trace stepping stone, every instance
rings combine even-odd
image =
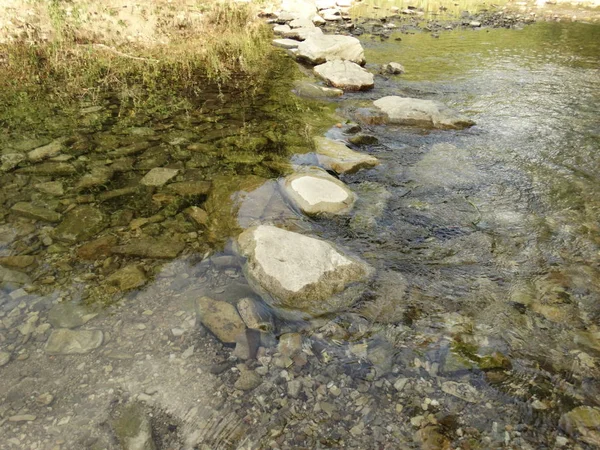
[[[336,61],[329,61],[323,64],[314,67],[315,74],[321,78],[327,81],[327,83],[335,87],[348,91],[358,91],[371,89],[374,85],[374,76],[369,72],[355,63],[348,61],[334,60]]]
[[[244,273],[253,289],[260,293],[265,301],[274,307],[291,310],[305,317],[318,316],[323,314],[342,310],[352,305],[364,291],[367,282],[374,272],[373,268],[361,260],[339,249],[332,243],[268,225],[260,225],[246,230],[238,238],[238,247],[242,255],[247,257]]]
[[[299,43],[297,40],[296,40],[284,38],[282,39],[275,39],[271,42],[274,46],[286,49],[294,49],[298,47]]]
[[[323,137],[317,137],[314,139],[317,155],[317,159],[320,165],[327,170],[332,170],[338,173],[353,173],[364,168],[371,168],[379,164],[378,159],[372,156],[354,151],[349,148],[342,142],[333,140]]]
[[[460,129],[467,128],[475,124],[475,122],[447,107],[443,104],[436,101],[402,97],[396,96],[388,96],[374,101],[374,105],[388,116],[388,122],[393,124],[410,125],[425,127],[447,129]]]
[[[356,200],[356,196],[344,183],[330,175],[326,172],[318,169],[314,169],[303,173],[298,173],[287,177],[284,181],[283,187],[286,195],[302,212],[308,215],[323,214],[343,214],[349,212],[352,208]]]
[[[303,28],[297,28],[291,29],[287,32],[283,32],[282,35],[286,38],[297,39],[295,40],[303,41],[313,36],[318,36],[323,35],[322,29],[314,26],[313,27]]]
[[[296,28],[314,28],[315,26],[311,19],[307,18],[297,18],[289,22],[289,27],[293,29]]]
[[[338,35],[312,35],[298,46],[298,57],[308,61],[313,64],[321,64],[328,61],[339,60],[347,60],[361,65],[365,63],[364,52],[359,40],[353,37]]]

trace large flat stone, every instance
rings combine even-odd
[[[335,247],[332,243],[268,225],[260,225],[246,230],[238,238],[238,245],[242,254],[248,258],[243,269],[251,286],[262,295],[265,301],[275,307],[295,311],[304,316],[316,316],[345,309],[354,303],[365,289],[365,282],[371,277],[373,270],[369,265],[357,258]]]
[[[51,332],[45,347],[46,353],[54,355],[63,354],[61,355],[82,354],[88,353],[94,349],[98,348],[102,344],[104,337],[103,332],[99,330],[80,330],[58,329]]]
[[[330,175],[324,171],[315,169],[304,173],[296,173],[286,178],[283,183],[283,188],[288,198],[304,213],[309,215],[322,214],[344,214],[351,210],[356,199],[355,195],[344,183]]]
[[[388,96],[374,101],[374,105],[387,115],[389,123],[395,124],[419,126],[424,127],[448,129],[461,129],[469,127],[475,124],[475,122],[440,103],[436,101],[394,96]]]
[[[378,159],[372,156],[354,151],[349,148],[342,142],[333,140],[323,137],[316,137],[314,140],[318,163],[324,168],[328,170],[332,170],[338,173],[353,173],[364,168],[369,168],[379,165]]]
[[[298,57],[308,61],[313,64],[321,64],[328,61],[339,60],[347,60],[362,65],[365,63],[364,52],[359,40],[353,37],[338,35],[312,35],[298,45]]]
[[[71,243],[79,243],[89,239],[104,229],[108,223],[107,219],[101,210],[90,205],[82,205],[75,208],[69,212],[61,223],[55,230],[55,237],[61,241]]]
[[[313,36],[321,36],[324,34],[320,28],[312,26],[313,27],[293,28],[282,33],[282,36],[285,38],[298,40],[303,41]]]
[[[61,214],[43,207],[35,205],[31,203],[24,202],[20,202],[12,206],[11,211],[15,214],[24,217],[36,220],[50,222],[58,222],[61,218]]]
[[[314,67],[315,74],[326,81],[329,85],[348,91],[358,91],[371,89],[374,85],[374,76],[369,72],[355,63],[349,61],[333,60]]]

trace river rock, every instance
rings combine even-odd
[[[316,75],[323,79],[329,84],[335,87],[348,91],[358,91],[371,89],[374,85],[374,78],[372,74],[357,64],[349,61],[333,60],[314,67],[314,71]]]
[[[294,86],[295,93],[300,96],[304,97],[317,98],[334,98],[343,95],[343,91],[340,89],[322,86],[312,83],[305,81],[297,81]]]
[[[117,237],[112,235],[106,235],[87,243],[78,248],[76,251],[78,257],[85,260],[93,260],[103,256],[109,256],[112,252],[112,248],[118,243]]]
[[[298,28],[294,28],[282,33],[283,37],[291,39],[295,39],[300,41],[304,41],[309,38],[315,36],[322,36],[323,34],[321,29],[313,25],[312,27]]]
[[[156,445],[152,437],[152,430],[149,418],[145,411],[144,407],[138,403],[132,403],[121,408],[118,412],[118,418],[113,421],[113,426],[122,450],[156,450]]]
[[[60,196],[64,195],[64,190],[63,183],[56,181],[50,181],[52,182],[47,182],[35,184],[35,188],[39,191],[46,194],[53,196]]]
[[[246,230],[238,238],[238,245],[241,252],[247,259],[244,269],[247,278],[252,287],[271,305],[315,316],[330,312],[338,311],[354,303],[365,288],[364,282],[368,280],[373,273],[373,269],[364,262],[338,249],[331,243],[268,225],[260,225]]]
[[[294,49],[298,47],[299,43],[297,40],[286,38],[282,38],[284,39],[274,39],[272,42],[273,45],[280,48],[287,49]]]
[[[396,124],[438,128],[447,129],[460,129],[469,127],[475,124],[475,122],[445,106],[441,103],[436,101],[394,96],[388,96],[374,101],[374,105],[387,115],[389,123]]]
[[[288,23],[289,27],[293,29],[294,28],[314,28],[315,26],[311,19],[307,18],[296,18]]]
[[[91,205],[82,205],[75,208],[66,214],[65,219],[59,224],[55,230],[55,236],[58,240],[72,244],[81,242],[89,239],[104,229],[108,223],[107,219],[101,210]]]
[[[283,183],[283,188],[286,195],[302,212],[309,215],[322,214],[345,214],[351,210],[356,200],[356,196],[344,183],[330,175],[326,172],[321,170],[312,170],[305,173],[296,173],[286,178]]]
[[[151,258],[174,258],[185,248],[185,243],[173,238],[156,238],[144,237],[132,241],[127,244],[113,247],[112,251],[118,254]]]
[[[245,370],[242,370],[238,379],[234,385],[235,388],[240,390],[247,391],[254,389],[259,386],[263,382],[259,375],[255,372],[246,368]]]
[[[23,202],[19,202],[12,206],[11,211],[15,214],[24,217],[36,220],[50,222],[58,222],[61,218],[61,214],[43,207],[35,205],[32,203]]]
[[[18,164],[26,159],[24,155],[20,153],[8,153],[0,155],[0,171],[7,172],[15,168]]]
[[[394,62],[389,62],[391,63],[384,64],[381,69],[383,73],[392,74],[392,75],[405,73],[405,69],[404,66],[398,63]]]
[[[379,161],[374,157],[366,154],[355,152],[349,148],[342,142],[323,137],[316,137],[314,140],[317,155],[317,159],[320,165],[327,170],[332,170],[338,173],[353,173],[364,168],[370,168],[378,165]]]
[[[26,274],[22,272],[15,270],[10,269],[0,266],[0,283],[19,284],[27,284],[31,283],[31,278]]]
[[[561,417],[559,425],[564,430],[573,437],[577,438],[586,443],[595,447],[600,447],[600,408],[588,406],[581,406],[575,408]]]
[[[237,303],[237,310],[240,316],[248,328],[265,332],[273,331],[274,327],[273,320],[271,315],[264,304],[250,297],[241,298]]]
[[[209,219],[208,215],[206,211],[196,206],[190,206],[183,211],[189,219],[191,219],[194,223],[200,227],[205,227],[208,225]]]
[[[151,170],[144,176],[140,182],[142,185],[149,186],[161,186],[167,183],[171,179],[177,175],[178,171],[177,169],[173,169],[160,167],[158,167]]]
[[[31,162],[38,162],[45,159],[58,155],[62,151],[63,147],[64,139],[58,139],[48,144],[30,151],[27,156]]]
[[[84,175],[76,185],[75,188],[76,191],[80,191],[94,187],[102,186],[107,184],[114,175],[114,170],[108,167],[97,167],[92,169],[90,173]]]
[[[480,397],[476,389],[470,385],[466,383],[460,383],[452,381],[449,381],[442,383],[441,388],[444,393],[454,396],[463,400],[470,403],[480,403]]]
[[[119,269],[107,278],[107,283],[115,285],[122,291],[125,291],[135,289],[140,287],[147,283],[147,279],[143,270],[137,264],[132,264]]]
[[[236,337],[242,333],[245,333],[246,327],[236,308],[232,305],[224,301],[217,301],[207,297],[202,297],[196,300],[196,312],[198,320],[216,336],[221,342],[234,344],[236,341]]]
[[[66,176],[73,175],[77,173],[77,169],[71,164],[66,162],[46,162],[23,168],[16,170],[20,173],[30,174],[37,175],[60,176]]]
[[[97,315],[96,313],[90,313],[85,307],[68,302],[66,303],[60,303],[53,306],[50,310],[48,316],[48,322],[55,328],[69,328],[69,329],[78,327],[86,323]]]
[[[6,352],[0,352],[0,367],[4,366],[5,365],[9,362],[11,357],[10,353]]]
[[[11,268],[28,272],[36,266],[36,258],[31,255],[15,255],[13,256],[8,256],[0,257],[0,266]]]
[[[104,336],[102,331],[98,330],[80,330],[59,329],[52,331],[45,347],[46,353],[53,355],[63,354],[64,355],[89,353],[92,350],[97,348],[102,344]]]
[[[208,181],[184,181],[182,182],[178,182],[172,183],[167,186],[167,190],[176,194],[183,196],[196,196],[205,195],[209,193],[212,186],[212,182]]]
[[[309,37],[298,46],[298,57],[306,60],[313,64],[321,64],[328,61],[339,60],[347,60],[362,65],[365,63],[364,52],[359,40],[353,37],[338,35],[313,35]]]

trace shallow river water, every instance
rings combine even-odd
[[[586,24],[538,23],[519,30],[489,29],[444,31],[437,39],[426,33],[394,33],[387,40],[361,35],[369,70],[389,61],[402,62],[407,73],[397,76],[377,75],[374,90],[316,103],[279,103],[276,92],[243,109],[233,99],[222,105],[216,96],[199,112],[176,118],[151,118],[141,126],[121,128],[109,104],[81,115],[96,128],[60,142],[51,163],[13,159],[66,134],[46,129],[25,138],[3,137],[3,211],[0,217],[0,353],[0,420],[1,448],[118,448],[120,405],[133,399],[149,408],[157,448],[307,448],[596,448],[600,443],[600,424],[594,416],[570,425],[560,417],[579,406],[600,407],[600,27]],[[368,292],[351,309],[333,317],[294,322],[275,318],[273,332],[261,337],[258,361],[243,362],[197,324],[192,303],[202,294],[231,303],[252,295],[230,240],[242,229],[264,221],[334,241],[373,265],[377,272]],[[340,177],[359,197],[354,212],[343,218],[306,218],[289,206],[278,191],[277,176],[290,170],[286,160],[301,164],[314,162],[303,147],[303,134],[320,129],[330,119],[326,136],[347,141],[361,135],[373,137],[351,147],[379,158],[380,166]],[[477,125],[464,131],[442,131],[360,123],[361,110],[386,95],[436,99],[470,117]],[[101,344],[86,354],[47,355],[47,335],[57,328],[102,330]],[[157,166],[178,170],[170,185],[139,187],[143,174]],[[304,351],[290,358],[276,344],[281,335],[301,331]],[[277,121],[279,109],[307,115],[307,130],[289,130]],[[247,370],[255,370],[263,379],[253,390],[236,383]]]

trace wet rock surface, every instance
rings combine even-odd
[[[343,309],[355,302],[365,288],[361,284],[368,280],[373,270],[365,263],[336,249],[332,244],[324,241],[270,226],[258,226],[247,230],[239,236],[238,243],[241,253],[248,258],[245,267],[246,276],[259,292],[264,292],[264,297],[272,306],[298,311],[315,316]]]
[[[361,65],[365,63],[364,52],[359,40],[351,36],[333,35],[314,35],[309,37],[300,44],[297,49],[297,56],[302,59],[306,60],[313,64],[321,64],[328,61],[341,60],[349,61]]]
[[[331,86],[342,89],[346,91],[357,91],[371,89],[374,85],[373,75],[369,72],[361,67],[357,64],[347,61],[334,60],[315,66],[314,71],[316,75],[323,79]]]
[[[342,142],[323,137],[316,137],[314,141],[316,149],[317,157],[318,161],[325,169],[334,171],[341,174],[346,173],[353,173],[366,168],[371,168],[377,166],[380,162],[374,157],[366,154],[353,151]]]

